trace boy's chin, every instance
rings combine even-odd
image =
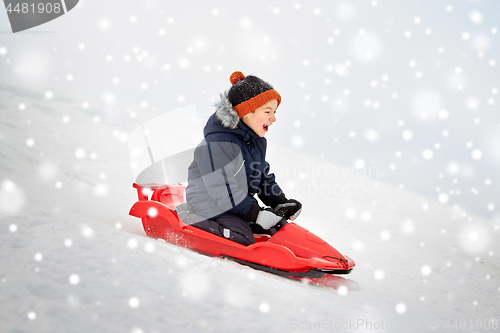
[[[263,129],[265,128],[260,127],[258,128],[252,128],[255,134],[256,133],[259,137],[263,137],[265,136],[267,132],[267,131]]]
[[[267,131],[263,129],[260,129],[257,133],[260,137],[264,137],[266,135]]]

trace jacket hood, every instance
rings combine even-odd
[[[220,95],[220,100],[215,103],[216,110],[215,113],[217,117],[220,121],[224,127],[232,129],[236,128],[240,120],[238,113],[234,110],[232,104],[229,100],[227,91],[226,91]]]
[[[266,139],[260,137],[249,127],[242,121],[240,119],[229,100],[227,96],[227,91],[220,95],[220,100],[215,103],[216,111],[208,120],[204,129],[204,135],[205,137],[211,134],[218,133],[230,133],[239,137],[244,143],[253,140]]]

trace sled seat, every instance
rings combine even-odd
[[[185,203],[184,195],[186,187],[180,183],[175,185],[163,185],[154,183],[142,184],[133,183],[133,187],[137,189],[139,201],[154,201],[161,202],[174,212],[178,204]],[[272,236],[265,234],[258,234],[254,233],[254,237],[257,243],[266,241]],[[182,220],[178,219],[182,226],[183,225]],[[143,224],[147,223],[144,218]],[[151,197],[148,196],[152,193]]]
[[[143,184],[138,184],[134,183],[133,187],[137,189],[139,201],[148,201],[148,200],[161,202],[166,205],[170,209],[174,211],[177,205],[185,202],[184,195],[185,189],[186,187],[180,183],[175,185],[162,185],[153,183]],[[151,191],[152,193],[150,200],[148,197]]]
[[[152,195],[151,200],[158,201],[166,205],[170,210],[175,210],[178,204],[185,203],[184,195],[185,187],[181,184],[176,185],[163,185],[156,189]]]

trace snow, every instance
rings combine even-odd
[[[351,275],[337,277],[325,286],[317,286],[260,272],[227,260],[210,257],[145,236],[140,220],[127,215],[136,198],[126,142],[120,140],[112,133],[128,131],[122,124],[106,117],[96,124],[93,119],[95,114],[105,114],[106,104],[94,106],[91,113],[81,107],[81,100],[54,90],[54,99],[45,99],[42,91],[32,91],[19,87],[3,85],[0,98],[10,103],[1,110],[5,116],[0,123],[2,134],[0,251],[0,326],[2,332],[177,332],[260,331],[279,332],[312,329],[351,331],[380,327],[376,331],[431,332],[433,325],[443,329],[447,320],[497,320],[500,270],[495,254],[500,253],[498,224],[389,185],[369,176],[369,162],[362,169],[341,167],[317,156],[298,152],[270,142],[268,157],[280,183],[287,184],[287,195],[301,200],[305,208],[297,222],[354,259],[358,265]],[[26,145],[26,132],[37,141],[33,146]],[[67,110],[72,110],[70,122],[60,122]],[[79,149],[97,154],[93,160],[88,154],[74,154]],[[336,186],[363,191],[335,191]],[[15,107],[22,102],[27,106],[24,111]],[[182,136],[180,127],[174,136]],[[463,331],[475,331],[472,326]],[[54,187],[56,181],[63,185]]]

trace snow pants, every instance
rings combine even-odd
[[[229,214],[221,216],[213,220],[207,219],[200,221],[199,217],[193,214],[191,214],[187,219],[186,223],[203,230],[247,246],[256,242],[249,224],[246,219],[241,216],[234,214]],[[194,220],[199,221],[195,223],[188,223]]]
[[[253,233],[273,235],[278,231],[274,228],[270,228],[269,230],[265,230],[257,224],[250,224],[246,219],[239,215],[233,214],[229,214],[221,216],[212,220],[208,219],[204,219],[192,213],[187,216],[182,218],[185,223],[214,234],[236,242],[246,246],[256,243]]]

